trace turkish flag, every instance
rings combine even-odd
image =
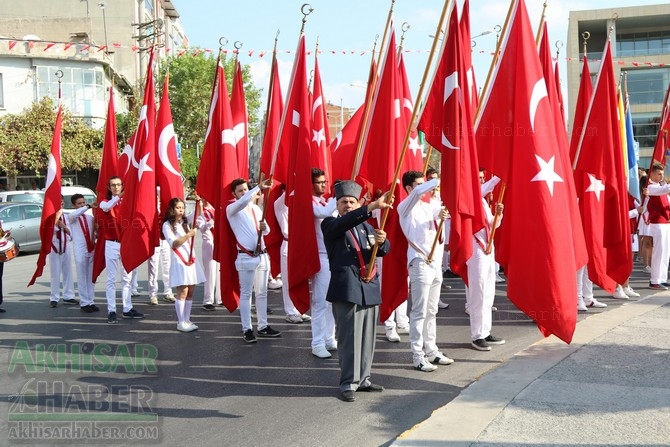
[[[568,172],[572,169],[569,153],[569,145],[562,108],[562,101],[560,93],[560,83],[555,82],[557,73],[554,69],[546,21],[543,23],[539,51],[539,57],[547,87],[547,91],[554,118],[558,147],[562,154],[561,159],[564,172]],[[587,250],[582,221],[573,176],[568,176],[564,179],[570,199],[570,206],[568,211],[570,215],[576,264],[578,268],[586,265],[589,257]]]
[[[424,165],[422,145],[419,140],[419,136],[416,128],[411,128],[408,144],[408,150],[404,158],[401,174],[407,171],[412,170],[423,172]],[[398,57],[398,78],[400,82],[402,97],[402,109],[405,125],[409,127],[414,107],[413,101],[403,56],[401,52]]]
[[[363,135],[363,153],[361,157],[359,175],[371,183],[375,192],[389,190],[398,166],[401,162],[402,146],[409,126],[403,113],[404,92],[396,55],[395,32],[391,26],[389,43],[386,49],[380,77],[376,83],[369,114],[369,119]],[[399,218],[396,209],[388,209],[383,228],[389,240],[393,241],[394,247],[382,261],[381,291],[382,301],[380,308],[380,321],[385,321],[396,308],[408,298],[407,243],[399,223]],[[396,188],[395,200],[398,204],[407,195],[402,188]]]
[[[474,118],[479,101],[474,68],[472,59],[470,17],[469,0],[465,0],[459,23],[459,27],[462,44],[462,49],[461,53],[463,58],[463,65],[466,71],[467,90],[469,93],[469,97],[471,109],[471,116]]]
[[[670,83],[666,92],[664,103],[662,110],[659,130],[654,148],[651,162],[659,162],[664,166],[666,165],[667,157],[670,156],[670,138],[668,134],[670,133]]]
[[[157,204],[155,168],[156,162],[155,118],[156,114],[155,109],[153,73],[153,62],[154,54],[152,50],[149,60],[146,76],[144,98],[135,135],[134,150],[130,159],[131,165],[125,176],[123,198],[120,205],[120,218],[122,227],[120,256],[124,269],[129,273],[153,255],[155,248],[159,242],[159,237],[157,221]]]
[[[503,37],[499,58],[493,72],[490,88],[482,99],[481,108],[482,112],[475,126],[480,165],[506,182],[505,215],[496,240],[497,261],[504,267],[508,282],[507,295],[514,304],[536,322],[543,334],[553,334],[567,343],[571,342],[576,323],[576,265],[572,231],[564,231],[571,226],[571,220],[568,211],[572,198],[564,180],[573,173],[565,171],[557,141],[554,118],[534,38],[524,1],[516,0],[512,6],[508,29]],[[527,249],[529,241],[534,245],[532,250]]]
[[[101,164],[98,180],[96,187],[97,198],[97,202],[104,200],[109,192],[108,184],[111,177],[119,176],[118,161],[118,146],[114,103],[113,98],[113,89],[110,87],[110,99],[109,99]],[[100,274],[105,268],[106,263],[105,258],[105,245],[104,240],[109,239],[113,239],[120,240],[120,234],[116,234],[112,237],[106,238],[104,233],[112,228],[108,223],[109,215],[96,208],[95,213],[98,231],[98,241],[95,246],[93,267],[92,274],[92,281],[95,282]]]
[[[266,178],[270,178],[272,171],[273,156],[278,138],[283,107],[283,101],[281,93],[276,54],[274,52],[269,85],[264,135],[260,163],[262,175]],[[275,277],[280,274],[280,250],[283,239],[281,230],[275,216],[274,203],[283,191],[280,187],[280,182],[274,181],[270,191],[265,193],[264,200],[265,219],[270,231],[264,240],[270,260],[271,275]]]
[[[42,275],[43,269],[46,263],[46,257],[51,250],[57,211],[61,210],[62,195],[61,192],[61,159],[62,105],[59,106],[56,119],[47,169],[46,182],[40,227],[40,234],[41,246],[36,265],[36,269],[28,285],[29,286],[33,285],[36,279]]]
[[[331,160],[329,125],[326,106],[327,102],[323,94],[323,92],[317,54],[315,54],[314,82],[313,93],[313,101],[311,111],[312,126],[311,151],[311,163],[312,167],[319,168],[324,171],[327,179],[332,182],[332,158]]]
[[[158,115],[156,127],[158,137],[157,144],[156,180],[160,190],[160,205],[159,220],[162,220],[169,202],[173,198],[178,198],[184,200],[183,176],[180,170],[179,161],[177,157],[176,137],[174,129],[169,98],[169,73],[164,80],[163,88]]]
[[[238,171],[243,179],[249,178],[249,154],[248,131],[248,116],[246,104],[241,64],[236,60],[236,70],[233,82],[230,103],[234,126],[233,128],[235,137],[236,147],[236,152],[238,167]]]
[[[427,142],[441,153],[441,198],[451,215],[451,228],[449,236],[450,268],[467,283],[467,261],[473,254],[473,235],[486,225],[482,202],[476,147],[472,125],[473,121],[467,77],[467,68],[463,54],[470,51],[468,46],[464,46],[459,27],[456,7],[452,5],[449,22],[436,71],[418,127],[425,135]]]
[[[233,180],[240,177],[238,170],[233,121],[228,94],[224,69],[219,55],[216,72],[202,157],[196,181],[196,191],[215,208],[214,245],[214,259],[220,262],[220,281],[227,286],[221,288],[222,304],[232,313],[239,305],[239,278],[235,265],[237,254],[236,241],[226,215],[226,207],[233,200],[231,186]]]
[[[308,88],[304,35],[300,34],[292,75],[287,96],[286,113],[291,119],[290,126],[283,129],[282,142],[288,144],[289,152],[289,169],[290,175],[287,180],[286,199],[289,209],[288,225],[290,238],[296,236],[288,246],[288,278],[289,294],[296,308],[302,313],[306,312],[310,304],[309,279],[320,270],[320,263],[317,244],[312,201],[311,148],[311,105]]]
[[[602,244],[606,251],[606,274],[618,284],[623,284],[628,278],[632,270],[632,252],[628,214],[628,198],[626,172],[624,165],[624,155],[620,131],[616,83],[610,45],[608,41],[605,46],[600,69],[594,89],[593,94],[577,144],[574,162],[575,170],[594,177],[588,188],[597,190],[604,209],[604,218],[601,228],[593,231],[600,231],[603,237]],[[614,292],[610,283],[606,290]],[[590,190],[582,188],[582,194]]]

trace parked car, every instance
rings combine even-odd
[[[44,192],[35,190],[27,190],[23,191],[4,191],[0,192],[0,202],[26,202],[37,203],[42,204],[44,200]]]
[[[0,203],[0,220],[3,230],[7,231],[11,231],[11,235],[19,247],[21,252],[28,252],[39,251],[41,247],[41,242],[39,233],[41,220],[42,208],[42,203],[33,203],[10,202],[6,203]]]

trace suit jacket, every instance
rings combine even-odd
[[[360,278],[360,263],[351,233],[347,230],[354,229],[362,242],[360,247],[366,266],[369,265],[374,244],[374,228],[365,221],[371,216],[367,210],[367,205],[349,212],[343,216],[325,218],[321,225],[325,244],[330,266],[331,277],[326,299],[330,302],[348,302],[360,305],[377,305],[381,303],[381,298],[379,278],[376,273],[372,280],[366,283]],[[388,239],[378,248],[377,256],[385,256],[391,247]]]

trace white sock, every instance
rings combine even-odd
[[[184,301],[185,307],[183,317],[184,317],[184,321],[189,321],[190,323],[190,319],[192,304],[192,300],[186,300]]]
[[[185,300],[176,300],[175,303],[175,308],[177,316],[178,322],[178,323],[182,323],[186,321],[184,317],[185,311]]]

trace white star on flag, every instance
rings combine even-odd
[[[320,147],[322,142],[325,141],[325,137],[324,130],[323,128],[319,130],[313,130],[313,136],[312,141],[315,141],[318,147],[319,146]]]
[[[590,181],[590,185],[585,192],[593,192],[595,195],[598,202],[600,201],[601,192],[605,190],[605,187],[602,181],[597,178],[591,174],[587,173]]]
[[[530,181],[544,181],[547,185],[551,196],[553,196],[554,184],[556,182],[563,182],[563,180],[555,171],[554,165],[555,163],[555,156],[551,157],[548,162],[546,161],[536,154],[535,155],[536,159],[540,168],[540,172]]]
[[[418,151],[421,151],[422,149],[421,145],[419,143],[418,138],[414,138],[410,137],[409,140],[408,144],[408,148],[412,151],[414,156],[416,156]]]
[[[150,154],[151,153],[146,153],[140,160],[138,164],[138,182],[141,182],[143,172],[148,171],[153,171],[153,169],[148,165],[148,161]]]

